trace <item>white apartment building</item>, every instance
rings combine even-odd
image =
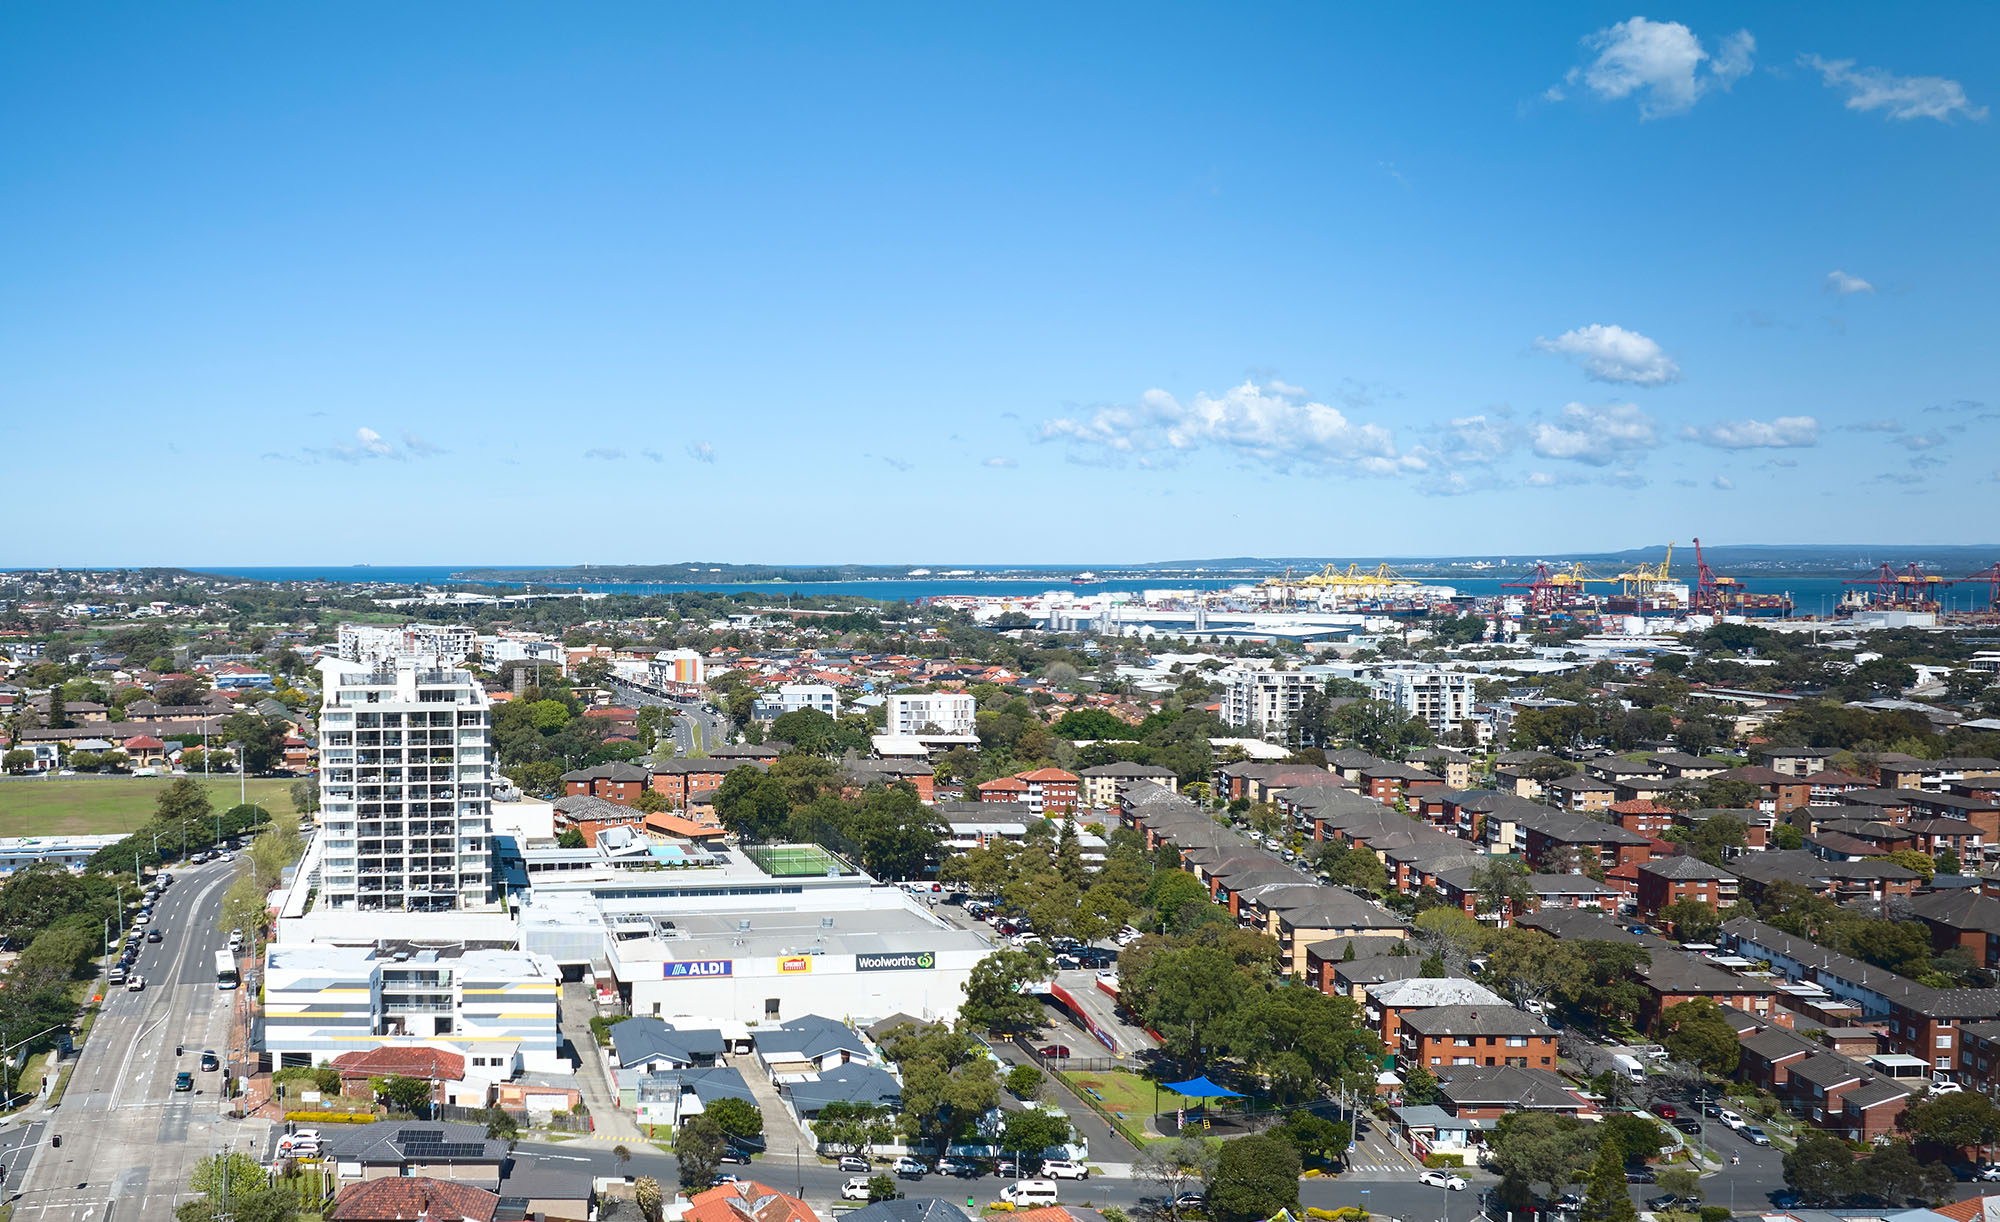
[[[1474,673],[1442,670],[1432,667],[1413,667],[1384,671],[1372,675],[1368,681],[1376,698],[1397,705],[1412,716],[1420,718],[1436,733],[1443,734],[1474,718],[1474,688],[1480,676]]]
[[[499,633],[489,636],[483,635],[476,637],[481,665],[488,670],[496,670],[507,661],[535,661],[553,664],[560,669],[565,668],[566,659],[563,645],[559,640],[541,634],[523,633]]]
[[[352,662],[379,663],[408,658],[429,658],[448,666],[460,665],[479,652],[479,642],[471,626],[416,623],[393,626],[342,623],[338,630],[338,652],[341,659]]]
[[[465,1054],[480,1076],[503,1080],[518,1072],[569,1073],[571,1064],[560,1056],[559,1006],[562,971],[547,955],[501,949],[448,950],[273,944],[265,952],[265,1012],[261,1041],[277,1068],[321,1064],[343,1053],[383,1046],[451,1046]]]
[[[891,695],[886,698],[885,705],[887,715],[886,734],[907,736],[966,735],[976,734],[976,699],[972,695],[960,693],[912,693]]]
[[[1219,674],[1220,681],[1226,685],[1222,712],[1225,723],[1234,726],[1259,725],[1268,737],[1276,737],[1296,719],[1303,697],[1308,690],[1323,689],[1332,672],[1326,667],[1314,666],[1282,671],[1242,666],[1227,668]]]
[[[490,702],[468,671],[438,667],[430,660],[400,658],[381,666],[328,658],[320,663],[323,693],[320,785],[322,836],[318,906],[335,912],[442,911],[483,908],[491,904],[493,887],[490,818]]]
[[[836,718],[839,713],[839,695],[835,688],[822,684],[786,684],[779,687],[777,692],[782,711],[787,713],[807,709],[814,709]]]

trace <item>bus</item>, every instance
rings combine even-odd
[[[222,990],[229,990],[237,988],[240,982],[237,960],[233,952],[225,950],[216,952],[216,968],[218,987]]]

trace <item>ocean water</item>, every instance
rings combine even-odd
[[[1072,589],[1082,592],[1137,592],[1149,589],[1227,589],[1247,579],[1189,579],[1165,575],[1134,579],[1108,580],[1081,587],[1069,586],[1068,577],[1074,568],[1051,568],[1048,577],[1027,572],[1000,578],[974,580],[898,579],[864,581],[729,583],[600,583],[568,584],[549,588],[660,595],[691,591],[753,594],[765,598],[799,595],[849,595],[889,601],[922,599],[946,595],[1026,597],[1054,589]],[[450,582],[452,574],[475,566],[265,566],[197,568],[201,571],[265,581],[317,581],[402,584]],[[1837,577],[1745,578],[1745,587],[1752,593],[1790,593],[1800,614],[1828,614],[1848,587]],[[1486,597],[1507,593],[1504,584],[1527,581],[1527,574],[1507,576],[1432,579],[1470,596]],[[1983,609],[1990,592],[1986,585],[1960,585],[1943,592],[1947,610]]]

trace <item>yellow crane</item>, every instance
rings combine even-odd
[[[1671,581],[1669,573],[1674,542],[1670,542],[1663,560],[1656,567],[1641,563],[1614,578],[1621,583],[1620,593],[1642,597],[1651,595],[1657,585]]]

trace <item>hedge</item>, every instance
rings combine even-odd
[[[284,1119],[288,1122],[304,1122],[334,1124],[361,1124],[372,1123],[381,1118],[374,1113],[316,1111],[289,1111],[284,1114]]]
[[[1424,1157],[1424,1167],[1433,1168],[1464,1167],[1464,1156],[1460,1154],[1430,1153]]]
[[[1306,1215],[1317,1222],[1367,1222],[1369,1215],[1367,1210],[1354,1206],[1345,1206],[1330,1210],[1318,1207],[1307,1207]]]

